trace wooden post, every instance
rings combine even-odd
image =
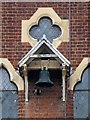
[[[63,86],[62,94],[62,98],[64,102],[65,100],[65,84],[66,74],[66,70],[64,62],[62,65],[62,88]]]
[[[28,101],[28,81],[27,70],[27,66],[28,65],[24,64],[24,71],[23,69],[24,74],[25,86],[25,101]]]

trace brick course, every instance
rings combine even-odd
[[[61,19],[65,19],[66,18],[70,20],[70,24],[69,28],[70,34],[70,42],[66,43],[61,43],[61,44],[58,48],[58,49],[64,56],[70,60],[72,65],[74,69],[77,67],[84,57],[90,57],[90,12],[90,2],[75,2],[68,4],[70,3],[61,2],[63,3],[56,2],[48,3],[42,2],[44,3],[37,2],[39,3],[27,2],[2,2],[2,56],[0,51],[0,53],[1,57],[8,58],[16,69],[17,65],[17,64],[27,52],[31,49],[31,45],[28,43],[21,43],[21,24],[22,20],[25,20],[30,19],[30,18],[36,11],[39,7],[52,7],[55,11],[60,17]],[[45,116],[49,117],[53,117],[53,115],[60,117],[60,114],[59,108],[56,113],[56,111],[57,107],[53,109],[49,109],[49,111],[48,116],[45,112],[45,114],[41,114],[41,111],[44,111],[45,109],[45,104],[43,104],[48,102],[46,99],[42,98],[42,102],[40,101],[38,102],[42,103],[42,110],[41,108],[40,114],[36,114],[37,112],[34,115],[31,110],[31,113],[30,111],[31,117],[45,117]],[[18,109],[18,113],[19,117],[25,117],[25,110],[26,110],[30,109],[27,107],[31,106],[29,102],[29,105],[25,105],[24,98],[24,91],[20,91],[18,94],[19,98],[18,97],[19,102]],[[67,102],[66,105],[67,109],[66,110],[66,114],[67,118],[72,118],[73,116],[73,93],[74,92],[70,91],[67,98]],[[56,100],[57,104],[60,105],[60,101]],[[39,98],[37,97],[34,99],[36,100]],[[34,95],[33,97],[31,99],[33,99]],[[62,115],[63,113],[63,112],[61,113]],[[32,100],[30,101],[33,102]],[[1,46],[0,48],[1,50]]]

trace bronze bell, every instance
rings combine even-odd
[[[35,83],[38,87],[52,87],[53,86],[53,82],[50,80],[50,76],[49,71],[45,69],[45,66],[42,71],[41,69],[39,76],[39,80]]]

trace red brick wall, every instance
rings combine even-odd
[[[65,111],[64,104],[66,104],[62,101],[61,97],[62,99],[62,80],[60,79],[61,77],[61,72],[60,70],[56,71],[57,70],[52,70],[48,71],[50,72],[50,78],[52,82],[53,80],[54,86],[50,88],[40,88],[41,90],[41,94],[39,95],[35,94],[34,91],[36,88],[36,84],[35,86],[36,80],[37,82],[39,78],[39,74],[40,70],[34,70],[36,71],[32,70],[34,71],[30,71],[28,77],[29,75],[29,97],[30,101],[27,105],[26,109],[28,109],[27,112],[26,111],[28,117],[35,118],[61,118],[65,117]]]
[[[69,51],[70,52],[69,54],[69,58],[74,69],[77,67],[84,57],[89,57],[90,55],[89,53],[88,55],[88,49],[90,49],[88,46],[88,43],[90,43],[89,41],[88,26],[89,23],[88,20],[89,9],[88,8],[89,4],[84,2],[85,3],[71,3],[70,6],[70,29],[69,27],[70,33],[70,43],[66,43],[66,53],[67,55]],[[65,44],[63,42],[61,47],[60,45],[60,50],[62,51],[63,49],[63,54],[64,52],[63,48]]]
[[[88,32],[88,25],[89,23],[88,18],[89,8],[88,10],[89,3],[70,3],[70,5],[67,3],[28,3],[22,3],[22,4],[18,2],[17,3],[13,2],[13,3],[8,2],[10,3],[5,2],[7,3],[2,3],[2,41],[2,57],[7,57],[12,63],[15,67],[20,59],[28,52],[31,47],[30,46],[28,43],[21,43],[21,21],[30,18],[38,8],[39,7],[52,7],[61,18],[66,18],[70,19],[70,43],[62,43],[58,48],[66,57],[70,59],[72,64],[74,68],[80,63],[83,58],[83,57],[87,57],[90,56],[89,54],[88,56],[88,41],[89,37]],[[70,17],[69,14],[69,7],[70,9]]]
[[[25,107],[24,109],[25,103],[25,97],[24,93],[26,92],[22,91],[19,91],[18,94],[18,117],[21,118],[25,118]]]
[[[39,7],[52,7],[61,18],[62,19],[67,18],[70,20],[70,24],[69,28],[70,32],[70,42],[66,43],[62,43],[58,48],[58,50],[70,60],[73,67],[75,69],[84,57],[90,57],[90,33],[89,29],[90,23],[89,24],[90,18],[90,3],[82,2],[81,3],[77,2],[76,3],[74,2],[69,4],[64,2],[62,4],[61,2],[55,3],[57,2],[51,3],[40,3],[22,2],[12,2],[14,3],[8,2],[3,2],[2,5],[2,54],[1,56],[9,59],[15,68],[17,67],[17,64],[22,57],[31,49],[31,47],[29,43],[21,43],[21,24],[22,20],[26,20],[30,18],[35,12]],[[68,95],[67,100],[67,110],[66,108],[67,113],[65,114],[69,117],[72,117],[72,110],[73,106],[72,102],[73,102],[72,98],[72,94],[71,91]],[[24,117],[24,110],[28,110],[27,105],[22,109],[22,105],[24,104],[24,101],[22,101],[22,95],[24,98],[24,94],[19,94],[19,118],[20,116]],[[46,107],[43,104],[48,102],[45,97],[45,99],[41,97],[44,102],[41,106]],[[58,113],[59,109],[57,109],[57,113],[54,114],[59,117],[60,117],[60,113]],[[55,102],[60,105],[59,101],[56,100]],[[31,100],[33,103],[32,98],[34,98],[34,96],[32,95]],[[53,111],[49,110],[52,112],[56,111],[56,109],[53,109]],[[39,98],[37,97],[36,96],[34,100],[36,100]],[[47,117],[53,117],[52,115],[51,115]],[[29,113],[32,113],[32,117],[34,116],[32,112]],[[47,116],[45,113],[45,116],[41,116],[43,117]],[[70,103],[71,102],[70,106],[68,103]],[[40,100],[37,101],[40,102]],[[30,105],[31,107],[33,106],[31,105]]]
[[[71,119],[72,120],[73,116],[73,91],[68,90],[70,91],[67,92],[66,103],[66,118],[69,120]]]

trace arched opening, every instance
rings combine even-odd
[[[10,77],[9,73],[7,69],[3,67],[0,67],[0,102],[1,110],[0,108],[1,111],[0,112],[2,116],[0,117],[4,119],[5,118],[17,118],[18,116],[18,100],[17,87],[14,83],[10,81]]]
[[[79,118],[84,119],[82,118],[89,119],[90,117],[90,108],[89,110],[90,106],[90,66],[86,67],[86,68],[83,72],[82,74],[81,81],[76,84],[74,90],[74,110],[73,108],[74,114],[74,118]]]

